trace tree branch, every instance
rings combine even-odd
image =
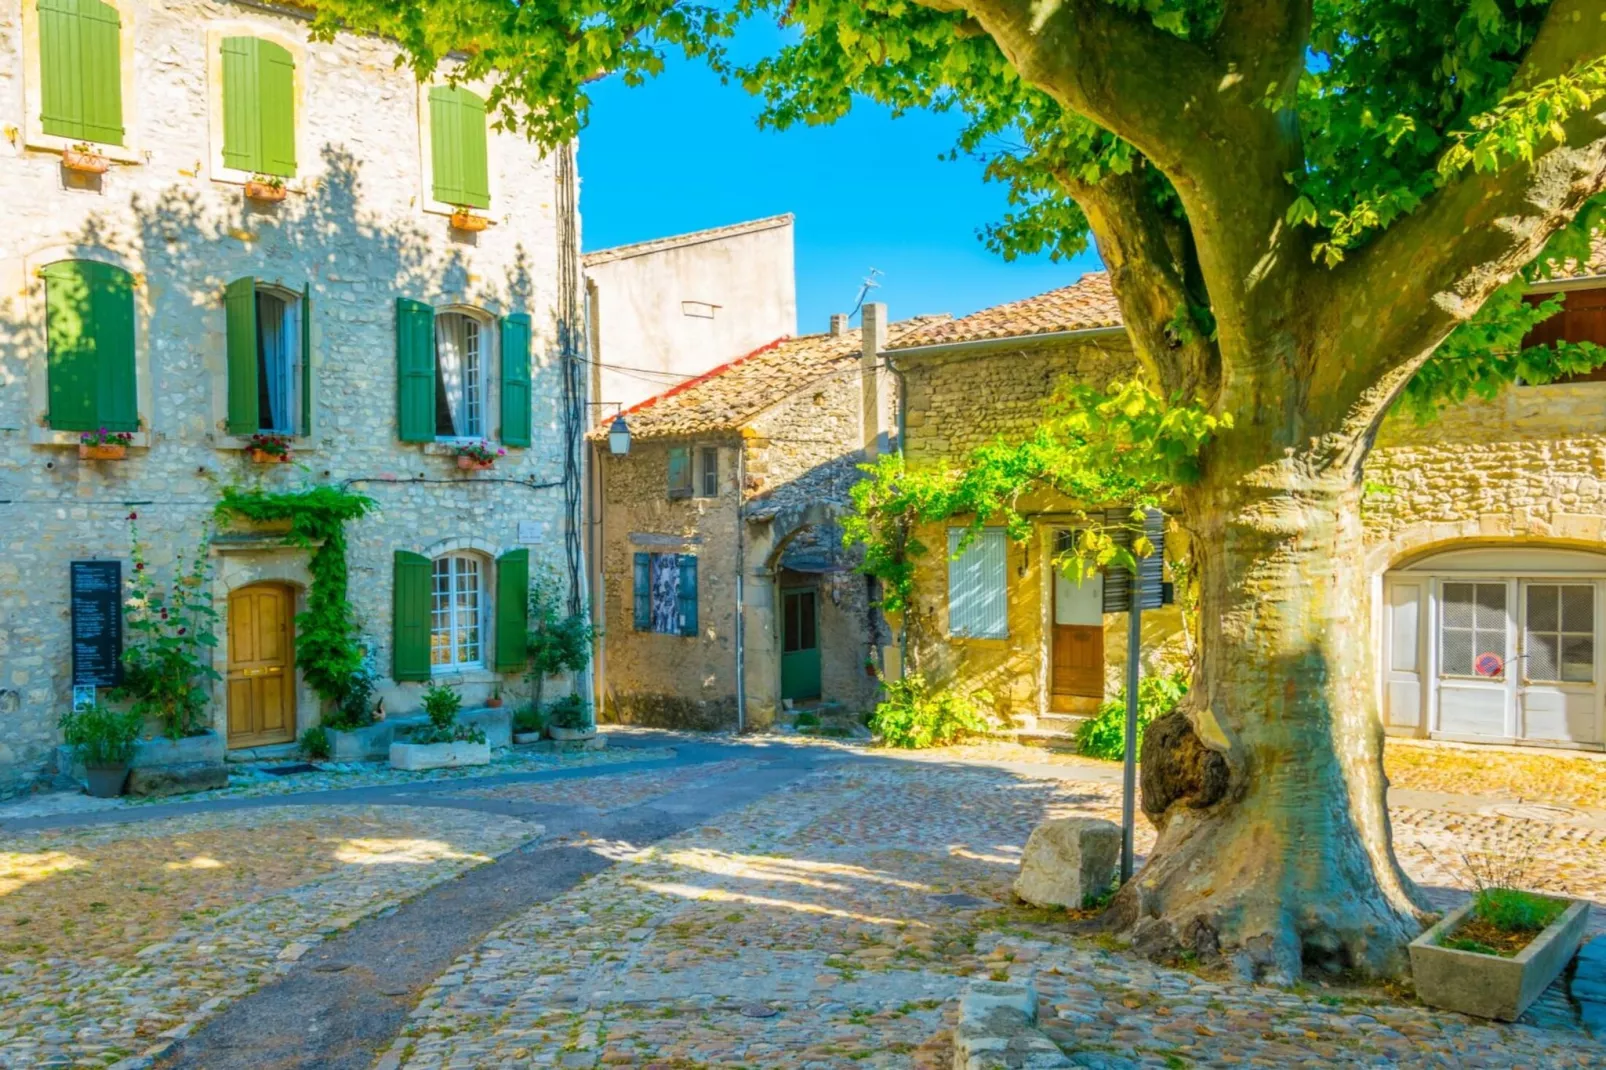
[[[1326,343],[1313,370],[1312,393],[1345,408],[1373,394],[1380,379],[1401,387],[1415,369],[1457,325],[1470,318],[1491,294],[1540,254],[1547,240],[1606,184],[1606,116],[1594,110],[1572,116],[1557,138],[1548,138],[1531,162],[1511,161],[1492,172],[1468,171],[1449,181],[1419,208],[1336,268],[1322,314]],[[1526,90],[1574,70],[1578,64],[1606,55],[1606,0],[1556,0],[1513,79],[1510,91]]]

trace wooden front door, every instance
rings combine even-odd
[[[228,669],[227,674],[228,746],[234,748],[289,742],[295,738],[294,631],[294,596],[290,588],[276,584],[259,584],[233,591],[228,602]]]
[[[1051,709],[1060,712],[1083,712],[1102,699],[1104,686],[1104,636],[1102,620],[1102,577],[1092,575],[1079,584],[1062,575],[1056,575],[1054,589],[1054,608],[1051,643]]]

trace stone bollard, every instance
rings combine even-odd
[[[1035,906],[1081,908],[1104,893],[1112,883],[1120,852],[1121,834],[1118,826],[1106,820],[1073,817],[1045,821],[1032,830],[1026,845],[1014,891],[1019,898]]]
[[[973,981],[961,997],[958,1023],[954,1031],[954,1070],[1047,1070],[1074,1065],[1049,1038],[1036,1028],[1038,995],[1032,983]]]

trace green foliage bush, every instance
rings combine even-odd
[[[317,760],[325,760],[331,757],[332,751],[332,745],[326,728],[322,724],[308,728],[301,734],[299,742],[300,749],[307,758]]]
[[[581,730],[589,726],[585,702],[582,696],[577,693],[572,693],[550,703],[544,711],[548,724],[555,727],[572,730]]]
[[[563,613],[559,579],[550,568],[536,577],[529,594],[529,628],[527,641],[530,663],[527,679],[531,682],[534,705],[540,709],[546,677],[563,673],[580,673],[588,665],[595,632],[589,617],[585,613],[567,614]]]
[[[1126,695],[1123,688],[1114,698],[1101,704],[1095,717],[1080,724],[1076,734],[1076,750],[1083,755],[1110,760],[1123,760],[1124,746]],[[1145,729],[1149,723],[1174,711],[1189,687],[1187,676],[1182,670],[1166,675],[1141,678],[1138,693],[1137,742],[1140,754]]]
[[[545,716],[542,710],[532,703],[516,710],[513,716],[513,723],[514,731],[521,734],[539,732],[543,730],[546,724]]]
[[[1566,901],[1519,889],[1500,887],[1479,889],[1474,900],[1474,914],[1505,932],[1539,932],[1553,922],[1569,906]]]
[[[466,726],[457,724],[457,717],[462,705],[462,698],[455,688],[432,683],[424,692],[421,703],[430,720],[429,727],[414,731],[408,738],[406,742],[418,744],[430,744],[452,742],[469,742],[482,743],[487,740],[483,729],[478,726]]]
[[[133,760],[138,736],[143,724],[143,717],[134,710],[114,711],[96,702],[80,710],[66,712],[59,718],[65,743],[71,748],[77,760],[90,769],[126,765]]]
[[[115,695],[131,700],[134,715],[160,720],[168,738],[179,739],[202,731],[209,697],[208,684],[220,677],[212,665],[212,649],[217,643],[214,627],[218,616],[210,590],[211,562],[206,534],[189,557],[178,556],[171,581],[165,588],[156,581],[144,545],[138,537],[137,512],[128,515],[133,573],[123,611],[130,642],[123,656],[124,680]]]
[[[878,705],[868,725],[889,746],[915,749],[950,745],[971,737],[986,734],[992,726],[975,701],[988,701],[984,693],[968,698],[948,689],[933,689],[922,674],[915,673],[898,680],[886,681],[887,698]]]

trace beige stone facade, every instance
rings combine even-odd
[[[70,700],[68,563],[93,558],[129,560],[125,515],[135,509],[157,573],[201,538],[224,485],[283,489],[330,483],[372,495],[379,511],[350,530],[351,599],[381,672],[390,672],[392,553],[462,553],[482,563],[489,593],[497,556],[527,546],[534,566],[563,563],[564,386],[557,346],[560,256],[577,248],[571,168],[513,134],[489,132],[490,226],[477,234],[454,230],[430,186],[426,95],[386,41],[343,35],[328,43],[308,41],[306,21],[290,9],[202,0],[118,0],[125,51],[124,140],[105,175],[87,177],[64,172],[59,143],[38,133],[38,34],[32,4],[12,2],[0,8],[0,194],[7,208],[0,234],[0,790],[16,790],[41,772],[57,739],[56,718]],[[459,472],[451,444],[398,441],[397,298],[480,317],[484,436],[500,439],[497,318],[519,312],[531,317],[532,444],[510,448],[489,473]],[[126,461],[80,461],[76,434],[49,427],[43,266],[64,259],[100,260],[124,268],[134,279],[138,432]],[[306,300],[311,425],[298,427],[292,465],[253,465],[228,427],[224,286],[243,275]],[[298,169],[281,204],[257,205],[242,198],[242,177],[220,164],[217,42],[239,34],[279,43],[294,57]],[[216,605],[223,611],[229,591],[266,580],[289,584],[304,607],[307,554],[271,540],[234,539],[214,543]],[[471,706],[507,679],[482,667],[450,672]],[[414,708],[421,686],[385,681],[381,692],[393,713]],[[317,722],[316,695],[297,686],[296,726]],[[222,686],[215,688],[209,714],[220,732],[228,726]],[[219,629],[219,665],[228,658],[226,620]]]
[[[1355,623],[1373,632],[1380,709],[1387,728],[1398,734],[1598,749],[1606,735],[1601,638],[1606,612],[1606,381],[1512,387],[1492,401],[1471,400],[1422,425],[1406,413],[1392,414],[1381,431],[1366,470],[1365,520],[1374,597],[1373,620]],[[1055,384],[1068,377],[1101,385],[1134,369],[1130,347],[1119,328],[1084,327],[1074,318],[1009,337],[1008,327],[991,321],[986,338],[965,337],[963,320],[943,328],[936,343],[912,337],[889,352],[904,384],[907,455],[913,465],[955,463],[974,447],[997,437],[1016,438],[1031,427]],[[919,562],[916,606],[927,641],[911,652],[909,660],[943,681],[990,695],[996,714],[1026,726],[1053,715],[1054,576],[1044,566],[1071,503],[1048,496],[1022,504],[1036,521],[1026,542],[1008,542],[1005,561],[1007,629],[1002,637],[972,638],[951,635],[948,555],[934,550]],[[1185,662],[1187,641],[1177,609],[1170,607],[1144,614],[1144,671],[1161,671]],[[1469,630],[1471,655],[1496,654],[1500,669],[1486,678],[1475,668],[1456,671],[1458,615],[1479,599],[1503,613],[1501,625]],[[1105,693],[1113,695],[1124,670],[1126,615],[1105,616]],[[1546,600],[1565,599],[1571,620],[1556,626]],[[946,546],[941,524],[920,533],[931,547]]]

